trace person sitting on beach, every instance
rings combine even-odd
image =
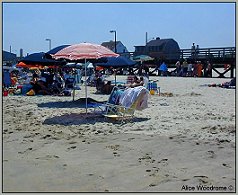
[[[42,79],[39,79],[39,76],[37,74],[33,74],[33,77],[30,83],[32,86],[33,91],[34,89],[35,94],[45,95],[49,95],[51,94],[49,90],[47,89],[46,84]]]
[[[225,82],[220,85],[220,87],[225,88],[235,88],[236,86],[236,77],[232,78],[229,82]]]
[[[134,76],[134,82],[130,85],[128,86],[130,87],[134,88],[132,87],[143,86],[144,84],[144,80],[142,76],[141,76],[139,80],[137,76]]]
[[[106,83],[102,88],[102,93],[105,94],[110,94],[113,88],[112,84],[111,86],[111,81],[107,81]]]

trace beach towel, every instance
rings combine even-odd
[[[122,95],[120,97],[119,103],[123,106],[127,108],[131,107],[132,105],[137,99],[141,93],[145,93],[145,94],[139,101],[136,107],[137,110],[142,110],[148,107],[147,101],[148,99],[148,92],[145,87],[141,86],[137,86],[139,87],[130,88],[126,89]]]

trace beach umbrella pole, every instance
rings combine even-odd
[[[74,73],[74,77],[73,90],[73,102],[75,99],[75,83],[76,77]]]
[[[114,72],[115,78],[115,87],[116,85],[116,68]]]
[[[86,74],[87,70],[86,61],[86,57],[85,59],[85,92],[86,106],[85,104],[86,108],[86,116],[87,114],[87,83],[86,82],[87,78]]]

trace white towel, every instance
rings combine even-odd
[[[121,105],[127,108],[131,107],[131,106],[137,99],[141,93],[145,93],[144,94],[136,108],[138,110],[142,110],[148,107],[147,101],[148,99],[148,92],[145,87],[141,86],[137,86],[139,87],[130,88],[126,89],[122,95],[121,96],[119,102]]]

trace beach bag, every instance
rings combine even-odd
[[[25,94],[28,96],[34,96],[35,94],[35,92],[32,88],[30,91]]]

